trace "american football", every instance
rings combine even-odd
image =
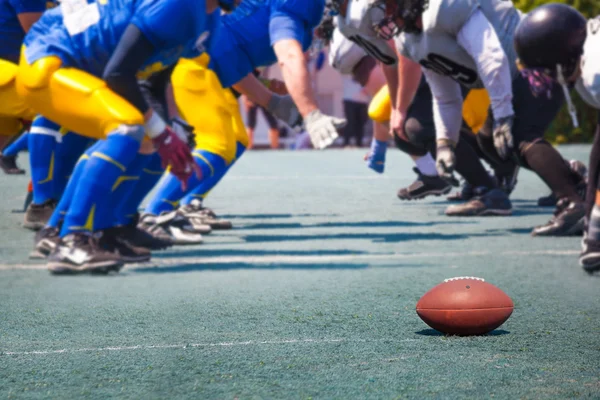
[[[510,297],[500,289],[481,278],[471,277],[457,277],[448,279],[433,288],[422,297],[417,304],[416,309],[418,315],[429,326],[441,332],[452,335],[481,335],[492,331],[500,326],[509,318],[513,311],[514,305]]]

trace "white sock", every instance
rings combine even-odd
[[[421,173],[428,176],[437,176],[438,174],[436,168],[435,161],[432,156],[430,152],[425,155],[415,160],[415,164]]]

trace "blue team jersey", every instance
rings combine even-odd
[[[25,33],[18,19],[18,15],[22,13],[37,13],[45,11],[47,7],[46,0],[0,0],[0,58],[11,61],[17,62]]]
[[[301,43],[304,50],[308,49],[312,43],[313,31],[320,22],[324,13],[325,0],[243,0],[233,13],[223,16],[221,20],[221,25],[210,44],[209,49],[211,60],[209,67],[217,73],[223,87],[229,87],[237,82],[258,67],[271,65],[277,60],[272,46],[277,42],[286,39],[294,39]]]
[[[101,78],[105,67],[125,30],[129,24],[135,24],[155,48],[155,54],[146,61],[137,76],[143,79],[174,64],[182,57],[192,58],[197,56],[204,50],[203,43],[208,37],[210,27],[218,25],[219,14],[218,10],[207,17],[205,1],[201,0],[63,0],[60,6],[47,12],[43,16],[32,28],[25,39],[27,61],[31,63],[43,57],[54,55],[60,57],[64,65],[79,68]]]

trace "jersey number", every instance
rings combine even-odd
[[[355,43],[368,53],[368,54],[376,59],[382,63],[388,65],[392,65],[396,63],[396,60],[392,57],[388,55],[381,51],[378,47],[374,45],[370,42],[359,36],[351,36],[347,38]]]
[[[444,76],[448,76],[462,84],[468,85],[472,85],[476,83],[478,79],[478,74],[474,71],[442,56],[434,53],[430,53],[425,61],[424,59],[419,63],[425,68],[430,69]]]

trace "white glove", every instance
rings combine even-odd
[[[440,177],[454,186],[458,186],[460,184],[454,175],[456,160],[453,143],[448,140],[437,140],[436,161],[436,168]]]
[[[319,110],[315,110],[306,116],[305,121],[305,126],[313,145],[317,149],[324,149],[330,145],[339,137],[338,130],[342,128],[346,125],[346,120],[323,114]]]
[[[512,131],[514,120],[514,116],[510,116],[504,117],[494,121],[493,130],[493,135],[494,145],[499,155],[502,160],[507,160],[512,153],[514,144],[513,139]]]
[[[283,121],[292,128],[298,128],[302,123],[302,118],[295,103],[289,95],[283,95],[272,94],[271,98],[268,103],[266,109],[277,118]]]

